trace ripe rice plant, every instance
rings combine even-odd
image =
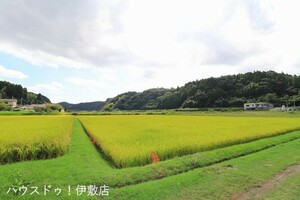
[[[105,154],[109,158],[119,167],[128,167],[148,164],[152,163],[151,156],[151,151],[154,151],[161,160],[165,160],[173,157],[185,155],[201,151],[205,151],[236,144],[243,143],[266,137],[269,137],[300,129],[299,119],[295,118],[238,117],[206,116],[153,116],[141,115],[135,116],[80,116],[79,118],[87,131],[95,140]]]
[[[47,159],[56,157],[64,154],[67,150],[70,143],[70,135],[72,127],[73,118],[69,116],[10,116],[8,117],[0,117],[0,164],[10,163],[18,161],[38,159]]]

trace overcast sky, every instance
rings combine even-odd
[[[0,79],[24,85],[30,91],[44,94],[54,102],[67,101],[72,103],[102,100],[127,91],[142,91],[146,89],[160,87],[176,87],[197,79],[260,70],[270,70],[300,75],[300,31],[299,24],[300,14],[299,10],[300,2],[295,0],[154,0],[44,0],[0,0]]]

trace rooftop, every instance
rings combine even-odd
[[[0,101],[9,102],[17,102],[17,100],[15,99],[0,99]]]

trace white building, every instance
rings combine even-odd
[[[3,102],[12,107],[12,108],[17,107],[17,100],[15,99],[0,99],[0,102]]]
[[[273,106],[273,105],[268,103],[264,103],[263,102],[259,103],[245,103],[244,106],[244,110],[268,110],[274,107]]]

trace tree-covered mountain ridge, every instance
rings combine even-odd
[[[113,110],[117,109],[124,110],[137,110],[160,109],[193,108],[233,107],[242,107],[245,102],[266,102],[274,104],[274,106],[279,106],[291,103],[298,105],[300,104],[299,96],[300,98],[300,76],[282,73],[278,73],[274,71],[255,71],[242,74],[228,75],[215,78],[213,77],[194,81],[186,83],[184,86],[170,89],[158,88],[149,89],[142,92],[127,92],[116,96],[116,97],[107,99],[102,107],[103,110]]]
[[[66,102],[61,102],[57,104],[59,104],[64,107],[65,110],[70,111],[91,111],[100,110],[104,102],[102,101],[97,101],[93,102],[86,102],[74,104]]]

